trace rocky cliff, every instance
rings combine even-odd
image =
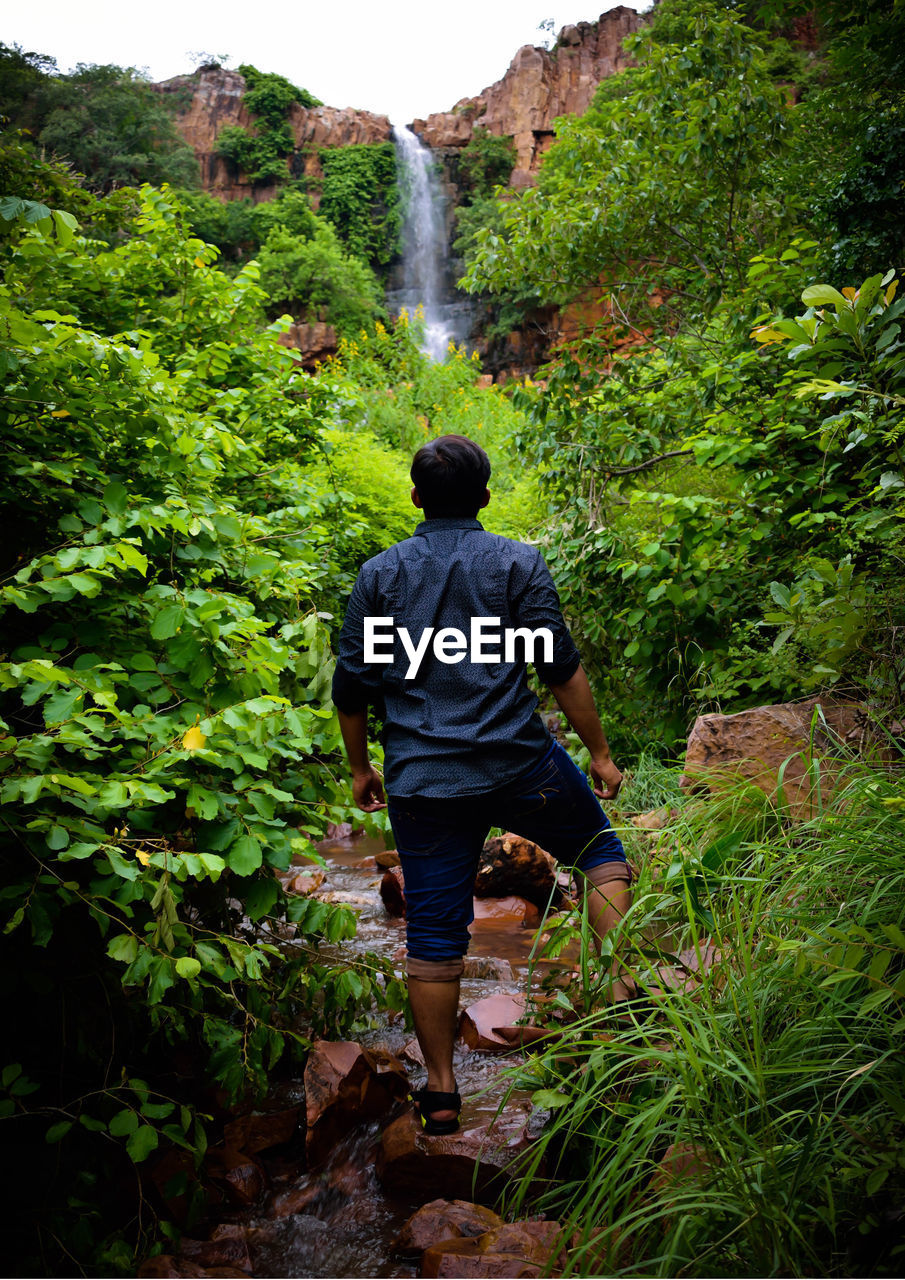
[[[414,121],[412,127],[425,144],[433,148],[459,148],[468,144],[476,128],[492,134],[513,136],[517,151],[517,160],[511,181],[514,187],[532,183],[542,155],[554,137],[553,121],[559,116],[583,113],[588,107],[600,81],[626,67],[630,60],[621,46],[625,38],[640,29],[646,19],[634,9],[622,5],[601,15],[595,23],[583,22],[563,28],[552,51],[526,45],[518,51],[504,77],[474,98],[463,98],[450,111]]]
[[[255,186],[243,180],[235,165],[217,153],[216,140],[221,130],[228,125],[253,126],[253,119],[243,105],[245,82],[240,72],[207,66],[192,75],[177,76],[156,86],[160,92],[188,100],[188,106],[177,114],[175,123],[199,160],[203,188],[222,199],[252,198],[257,202],[273,198],[276,187]],[[388,117],[349,108],[340,109],[325,106],[309,109],[293,104],[288,117],[296,149],[290,159],[290,169],[295,177],[306,176],[315,180],[322,176],[318,148],[389,141],[391,137],[391,126]]]

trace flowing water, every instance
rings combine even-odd
[[[404,126],[393,126],[398,165],[407,199],[404,225],[401,287],[387,291],[387,304],[395,316],[404,308],[411,316],[420,306],[423,310],[424,322],[423,350],[435,361],[445,360],[450,342],[459,343],[468,338],[473,318],[473,306],[468,300],[456,295],[449,254],[449,203],[431,151],[423,145],[413,131]]]
[[[270,1170],[275,1197],[292,1196],[294,1211],[285,1214],[256,1210],[239,1211],[221,1231],[241,1230],[248,1244],[257,1277],[415,1277],[415,1264],[392,1258],[392,1239],[420,1202],[394,1200],[384,1193],[374,1172],[380,1124],[371,1122],[337,1144],[325,1168],[299,1174],[292,1163]],[[394,958],[403,969],[405,922],[388,916],[378,892],[382,873],[372,856],[385,847],[383,841],[359,834],[356,838],[323,841],[317,848],[327,865],[325,879],[316,896],[354,909],[358,915],[357,937],[336,948],[348,958],[369,951]],[[511,916],[476,920],[469,955],[509,960],[500,978],[463,978],[461,1007],[490,995],[524,992],[535,932]],[[499,1072],[519,1060],[515,1055],[497,1056],[471,1052],[459,1043],[455,1057],[456,1078],[463,1096],[462,1127],[470,1128],[492,1120],[507,1087]],[[423,1073],[411,1055],[414,1035],[400,1024],[382,1019],[371,1030],[357,1037],[362,1043],[403,1055],[412,1083],[420,1085]],[[524,1104],[528,1095],[515,1093],[512,1102]]]

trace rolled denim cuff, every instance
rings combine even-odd
[[[464,960],[462,956],[446,960],[435,961],[427,960],[412,956],[407,956],[407,975],[421,981],[434,982],[454,981],[460,977],[464,969]]]
[[[634,879],[631,868],[626,860],[612,859],[594,866],[583,873],[589,883],[595,887],[601,886],[614,881],[623,881],[630,887]]]

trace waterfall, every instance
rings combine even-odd
[[[401,287],[387,292],[388,306],[397,315],[404,307],[411,315],[420,304],[424,313],[424,352],[437,362],[445,359],[450,341],[464,341],[470,327],[472,307],[468,302],[457,298],[450,276],[447,225],[447,199],[430,151],[406,126],[394,126],[393,131],[401,179],[407,194],[407,207],[403,230]]]

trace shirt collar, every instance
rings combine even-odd
[[[436,517],[421,522],[415,527],[414,536],[459,529],[464,530],[478,530],[483,531],[483,526],[476,518],[456,517]]]

